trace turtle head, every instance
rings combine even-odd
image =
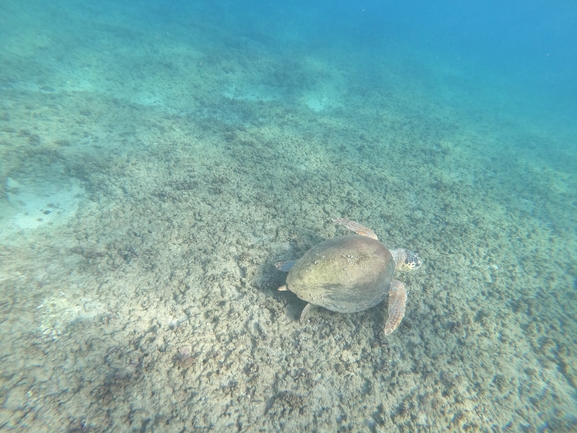
[[[399,271],[407,272],[412,271],[418,269],[422,265],[422,261],[418,254],[408,250],[402,249],[391,250],[391,253],[395,262],[395,269]]]
[[[416,270],[421,267],[422,263],[422,261],[418,254],[411,251],[406,250],[406,256],[402,264],[403,271],[411,271]]]

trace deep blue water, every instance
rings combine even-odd
[[[546,2],[542,1],[489,1],[485,2],[463,1],[422,2],[416,1],[395,2],[391,1],[355,2],[318,1],[314,2],[294,2],[278,4],[271,2],[213,2],[209,5],[175,2],[168,5],[149,3],[155,19],[165,20],[168,29],[173,22],[185,22],[193,15],[200,14],[230,31],[229,38],[246,37],[256,39],[272,51],[282,53],[291,47],[315,50],[326,48],[341,50],[341,56],[347,56],[352,51],[363,51],[370,57],[372,53],[382,53],[392,48],[398,48],[417,61],[427,62],[429,58],[434,58],[478,79],[484,91],[490,91],[491,81],[506,82],[516,96],[525,98],[522,102],[532,104],[535,116],[551,117],[558,116],[569,122],[576,110],[577,90],[574,78],[577,74],[577,7],[569,1]]]

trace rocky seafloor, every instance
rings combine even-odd
[[[137,63],[140,51],[118,53],[117,62],[86,51],[70,54],[69,63],[86,63],[89,85],[63,80],[62,66],[38,66],[36,57],[59,50],[43,39],[33,38],[30,57],[4,50],[0,107],[1,202],[0,242],[1,428],[34,432],[79,431],[320,431],[570,431],[576,428],[577,331],[574,155],[562,146],[566,137],[491,114],[490,107],[475,106],[478,117],[434,98],[424,87],[410,88],[403,73],[369,82],[353,79],[363,69],[354,61],[334,64],[331,74],[294,60],[265,57],[250,50],[190,54],[179,64],[165,65],[168,47],[182,54],[170,41],[146,63]],[[417,250],[425,263],[417,272],[399,275],[409,289],[408,311],[400,327],[389,338],[383,335],[387,302],[364,312],[346,315],[322,311],[302,326],[298,319],[304,303],[290,293],[277,292],[285,277],[272,266],[276,261],[295,259],[321,240],[347,233],[330,221],[343,216],[372,228],[386,245]],[[145,89],[121,89],[121,74],[142,74]],[[282,81],[261,86],[252,85],[263,75]],[[545,143],[553,151],[542,155],[537,148]],[[97,66],[109,71],[99,79]]]

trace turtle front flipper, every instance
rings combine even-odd
[[[371,229],[364,226],[358,223],[342,218],[333,218],[333,222],[340,224],[357,234],[368,237],[373,239],[378,240],[377,235]]]
[[[385,335],[390,335],[399,325],[404,316],[406,307],[407,295],[405,286],[401,281],[393,280],[390,285],[389,292],[389,297],[388,316],[384,331]]]

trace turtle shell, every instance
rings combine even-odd
[[[287,286],[290,291],[297,295],[300,299],[336,312],[349,313],[366,310],[380,303],[386,296],[395,271],[395,263],[390,252],[381,242],[367,237],[355,235],[332,238],[323,242],[310,249],[291,268],[287,277]]]

